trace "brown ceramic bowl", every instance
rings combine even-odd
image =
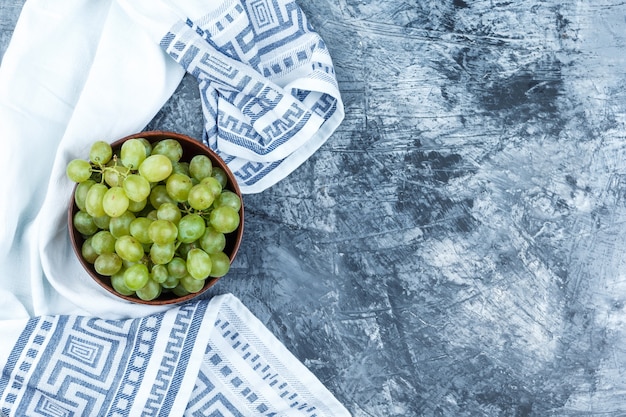
[[[179,297],[171,292],[164,292],[156,299],[149,301],[142,300],[136,296],[125,296],[115,291],[111,284],[110,278],[99,274],[95,270],[94,265],[86,261],[81,254],[81,247],[86,239],[73,227],[73,216],[79,210],[74,201],[74,195],[76,188],[75,186],[71,198],[68,211],[68,227],[72,246],[77,257],[91,278],[102,287],[116,297],[137,303],[151,305],[164,305],[184,302],[196,297],[203,293],[216,283],[221,278],[207,278],[204,287],[198,292]],[[233,173],[218,155],[204,144],[188,136],[168,131],[148,131],[130,135],[116,141],[111,144],[114,151],[120,149],[124,141],[133,138],[144,138],[153,143],[163,139],[170,138],[176,139],[182,145],[183,153],[181,160],[188,162],[195,154],[205,154],[211,159],[213,166],[222,168],[227,174],[227,184],[225,188],[236,193],[242,199],[242,195]],[[229,257],[231,264],[234,259],[241,243],[243,233],[244,215],[243,201],[240,210],[240,225],[235,231],[226,235],[226,246],[224,251]]]

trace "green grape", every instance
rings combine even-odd
[[[144,144],[141,140],[134,138],[126,140],[122,145],[120,152],[120,158],[123,165],[128,168],[136,170],[140,165],[147,157],[146,148]]]
[[[154,186],[151,191],[149,197],[149,201],[153,208],[158,209],[162,203],[171,203],[176,204],[177,202],[168,195],[166,187],[164,184],[159,184]]]
[[[148,244],[152,243],[149,233],[149,227],[153,220],[151,220],[145,217],[136,217],[129,225],[129,231],[130,235],[136,238],[140,243],[144,244]]]
[[[129,290],[136,291],[145,286],[150,278],[150,274],[148,269],[146,265],[142,263],[138,263],[133,265],[132,265],[125,270],[123,276],[125,285]]]
[[[69,179],[74,182],[79,183],[86,181],[90,178],[92,173],[92,169],[91,164],[87,161],[80,159],[75,159],[70,161],[66,168],[66,174]]]
[[[153,147],[152,151],[152,155],[163,155],[167,157],[173,162],[179,161],[182,156],[183,152],[182,146],[177,140],[173,139],[163,139],[156,143]]]
[[[129,204],[128,211],[135,213],[141,212],[147,205],[147,199],[144,199],[140,201],[136,202],[130,199],[129,200]]]
[[[74,196],[74,200],[77,207],[81,210],[86,210],[86,199],[87,193],[91,186],[95,184],[95,180],[89,179],[77,184],[75,189]]]
[[[188,162],[180,161],[175,161],[177,162],[172,162],[173,169],[172,173],[177,173],[182,174],[188,176],[190,176],[189,171],[189,164]]]
[[[94,234],[91,238],[91,245],[96,253],[100,255],[104,253],[113,253],[115,250],[115,244],[116,238],[107,230],[102,230]]]
[[[214,177],[210,176],[212,177],[207,177],[201,180],[199,184],[203,184],[207,186],[214,197],[214,199],[218,197],[222,191],[223,188],[219,181]]]
[[[178,173],[173,173],[166,179],[166,189],[167,193],[171,198],[177,202],[183,202],[187,201],[188,195],[193,185],[192,181],[190,177],[186,175]]]
[[[213,167],[212,174],[213,177],[216,178],[222,187],[222,188],[226,187],[228,179],[228,177],[225,171],[225,170],[220,167]]]
[[[179,278],[173,277],[170,275],[165,281],[161,283],[162,287],[168,289],[172,289],[178,286],[180,281]]]
[[[109,228],[111,217],[106,214],[103,214],[105,215],[94,217],[93,220],[94,222],[99,229],[105,230]]]
[[[76,212],[73,218],[73,224],[77,231],[81,234],[85,236],[89,236],[95,234],[99,230],[97,225],[93,222],[93,217],[89,215],[86,211],[78,210],[80,211]]]
[[[85,210],[93,217],[98,217],[106,214],[103,207],[103,199],[105,194],[108,190],[108,188],[105,184],[97,183],[90,187],[87,193],[85,201]]]
[[[122,185],[125,192],[128,198],[133,201],[138,202],[145,200],[149,197],[151,190],[151,186],[148,180],[141,176],[137,174],[129,174],[124,180]]]
[[[229,190],[223,190],[213,203],[214,207],[225,206],[231,206],[234,210],[239,211],[241,207],[242,203],[240,197],[235,193]]]
[[[204,280],[210,275],[212,264],[209,254],[198,248],[193,248],[195,249],[191,249],[187,255],[186,265],[189,275],[198,280]]]
[[[200,291],[205,286],[205,281],[196,279],[189,275],[187,275],[180,279],[180,284],[184,289],[190,293],[196,293]]]
[[[111,160],[113,152],[110,144],[104,141],[97,141],[92,144],[90,149],[89,158],[94,163],[101,165],[105,165]]]
[[[186,296],[190,294],[190,292],[186,290],[182,284],[180,284],[173,288],[172,291],[176,296],[181,297],[182,297]]]
[[[162,289],[161,285],[150,278],[147,283],[141,288],[136,291],[137,297],[145,301],[150,301],[158,298],[161,293]]]
[[[230,267],[230,258],[223,252],[219,252],[215,253],[209,254],[212,262],[212,267],[210,275],[212,277],[221,277],[225,275],[229,271]]]
[[[192,243],[188,243],[180,242],[180,243],[177,250],[179,255],[183,258],[186,259],[188,254],[191,249],[198,247],[199,246],[195,243],[197,242]]]
[[[176,255],[171,261],[167,263],[167,270],[168,274],[176,278],[181,278],[186,275],[187,275],[186,262],[184,259]]]
[[[130,233],[130,223],[137,218],[131,211],[126,211],[122,215],[110,219],[109,226],[108,228],[114,237],[119,238],[122,236],[129,235]]]
[[[237,229],[240,223],[239,213],[230,206],[219,206],[213,210],[210,214],[209,219],[210,225],[217,231],[224,233],[228,233],[232,232]]]
[[[172,172],[172,162],[166,155],[154,154],[147,157],[141,164],[138,169],[140,175],[147,179],[150,182],[157,182],[165,180]]]
[[[178,230],[175,224],[170,221],[157,219],[150,224],[148,228],[149,236],[152,242],[163,245],[169,243],[174,242],[176,239],[178,234]]]
[[[209,225],[206,228],[204,233],[198,242],[201,248],[206,252],[210,254],[220,252],[224,250],[226,243],[226,238],[224,233],[216,231],[213,227]]]
[[[120,294],[127,296],[131,296],[135,294],[135,291],[131,290],[127,287],[125,282],[124,277],[125,270],[120,270],[119,272],[111,276],[111,283],[114,290]]]
[[[155,264],[151,269],[151,279],[156,282],[160,284],[166,281],[169,276],[168,268],[166,265],[160,264]]]
[[[202,154],[198,154],[193,157],[189,163],[189,171],[191,176],[197,180],[200,181],[205,178],[211,176],[212,172],[212,164],[211,159],[207,156]]]
[[[103,208],[106,214],[112,217],[117,217],[121,215],[127,211],[129,204],[129,200],[125,193],[123,187],[115,186],[107,190],[103,198]]]
[[[149,141],[145,138],[136,138],[144,145],[146,157],[152,153],[152,145],[150,141]]]
[[[175,255],[176,247],[174,242],[171,242],[163,244],[153,243],[150,249],[150,253],[149,253],[151,261],[155,264],[159,264],[164,265],[168,263],[172,260]]]
[[[177,205],[172,203],[162,203],[157,210],[157,219],[170,221],[177,226],[182,216],[181,211]]]
[[[206,223],[204,219],[199,215],[195,213],[191,213],[186,215],[181,218],[178,224],[178,234],[177,238],[180,242],[187,243],[191,243],[201,238],[205,231],[206,227]]]
[[[84,260],[91,264],[95,263],[95,259],[99,256],[97,252],[93,249],[92,244],[91,246],[92,237],[88,237],[83,243],[81,247],[81,254]]]
[[[200,183],[193,186],[189,192],[188,197],[188,204],[194,209],[200,211],[208,209],[212,204],[214,200],[215,196],[208,185]]]
[[[104,180],[109,187],[113,187],[122,186],[124,179],[128,172],[128,169],[122,166],[118,165],[111,165],[113,166],[108,166],[104,169],[103,176]]]
[[[115,252],[123,259],[130,262],[138,262],[143,258],[144,254],[144,250],[142,244],[135,238],[129,235],[124,235],[117,239],[115,243]]]
[[[153,221],[156,220],[158,220],[158,211],[155,209],[151,209],[146,215],[145,217]]]
[[[106,276],[110,276],[118,272],[122,267],[122,260],[117,254],[113,253],[104,253],[97,257],[94,263],[94,267],[97,273]]]

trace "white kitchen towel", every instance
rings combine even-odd
[[[315,152],[330,136],[343,120],[344,111],[331,57],[323,39],[314,31],[300,7],[292,0],[226,0],[214,2],[209,11],[203,0],[188,0],[181,2],[170,0],[119,0],[126,11],[149,32],[154,42],[158,42],[168,54],[198,80],[205,123],[203,140],[225,160],[235,175],[243,193],[260,192],[284,178]]]
[[[141,318],[115,321],[78,316],[43,316],[30,319],[25,325],[3,371],[0,381],[0,415],[8,417],[41,416],[80,416],[84,417],[125,416],[222,416],[243,417],[254,416],[341,417],[349,415],[346,410],[331,394],[233,295],[225,294],[208,301],[191,302],[161,313]]]

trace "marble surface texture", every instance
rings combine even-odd
[[[245,196],[246,236],[230,275],[212,289],[212,294],[232,292],[333,392],[355,417],[392,416],[625,416],[626,406],[626,2],[615,0],[532,0],[521,2],[490,0],[309,0],[299,2],[332,52],[346,109],[346,120],[326,144],[292,175],[263,193]],[[196,82],[188,76],[146,129],[174,130],[200,138],[202,117]],[[0,0],[0,57],[5,51],[24,0]]]

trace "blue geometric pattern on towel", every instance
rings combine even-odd
[[[162,328],[163,314],[151,316],[142,319],[113,321],[76,316],[46,316],[31,319],[13,350],[3,371],[0,388],[1,415],[35,416],[129,416],[131,407],[139,401],[144,401],[141,416],[167,415],[177,393],[190,351],[202,321],[197,319],[205,312],[206,304],[181,306],[168,329]],[[143,380],[153,357],[157,336],[161,344],[165,346],[157,363],[158,371],[150,381]],[[149,384],[149,395],[142,397],[137,396],[142,384]]]
[[[314,31],[300,7],[292,0],[227,0],[217,10],[195,21],[187,19],[174,25],[161,41],[161,47],[198,81],[205,124],[203,141],[229,163],[244,192],[275,171],[283,171],[282,178],[306,158],[302,156],[291,161],[289,157],[310,140],[316,140],[315,150],[331,133],[317,134],[323,124],[337,113],[343,117],[343,109],[333,66],[325,42]],[[285,88],[295,80],[294,86]],[[339,123],[335,121],[330,131]]]

